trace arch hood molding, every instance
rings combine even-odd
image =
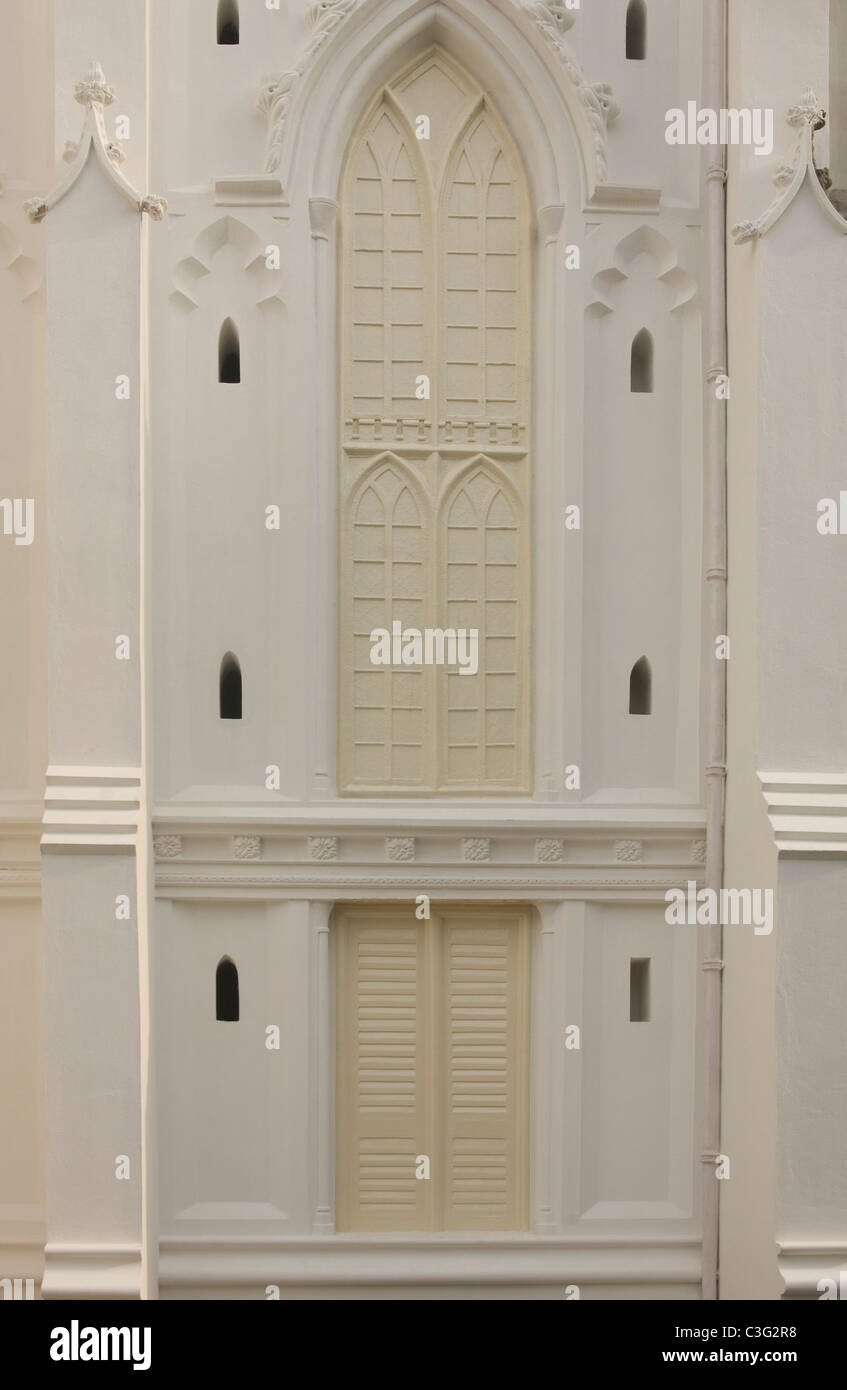
[[[257,105],[268,121],[265,173],[279,173],[287,188],[309,132],[323,132],[332,122],[314,107],[324,105],[331,93],[331,107],[360,111],[363,90],[376,88],[408,53],[409,58],[424,45],[436,42],[449,49],[454,38],[465,48],[488,51],[493,62],[508,70],[533,97],[552,144],[561,144],[562,106],[570,135],[578,151],[585,198],[608,177],[607,130],[620,111],[609,84],[588,82],[564,37],[578,16],[556,0],[405,0],[387,5],[384,0],[316,0],[307,12],[311,35],[299,60],[290,71],[262,76]],[[330,156],[325,137],[318,135],[318,149],[312,151],[313,193],[335,197],[336,190],[329,169],[339,170],[342,155]],[[557,178],[538,191],[539,203],[559,200],[563,181],[560,170]],[[344,97],[348,84],[356,89],[349,103]],[[336,80],[317,81],[331,70]],[[553,149],[547,157],[554,166],[558,161]]]

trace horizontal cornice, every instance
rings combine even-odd
[[[464,800],[340,798],[329,803],[287,803],[226,800],[157,803],[152,814],[156,834],[172,830],[182,832],[253,828],[264,831],[325,833],[332,827],[380,830],[386,833],[403,833],[418,829],[462,830],[468,835],[488,831],[524,830],[537,833],[593,833],[665,831],[684,835],[705,830],[706,811],[698,806],[652,806],[634,802],[632,806],[579,804],[554,806],[547,802],[499,799]]]
[[[132,853],[135,849],[139,827],[141,796],[141,770],[137,767],[51,766],[47,768],[41,841],[42,852],[113,853]]]
[[[782,855],[847,855],[847,773],[758,772],[778,853]]]
[[[549,808],[538,807],[534,816],[494,818],[477,806],[457,815],[452,808],[389,816],[384,809],[356,807],[360,815],[343,814],[351,808],[334,807],[338,814],[314,819],[314,807],[305,815],[247,825],[245,817],[200,822],[168,817],[155,822],[153,837],[157,891],[160,896],[309,896],[339,900],[363,896],[404,896],[436,892],[442,897],[502,896],[541,899],[634,890],[659,895],[702,874],[706,848],[702,823],[667,826],[648,823],[579,823],[549,814]]]
[[[840,1293],[842,1271],[847,1271],[847,1236],[841,1240],[809,1242],[801,1241],[786,1241],[778,1243],[778,1267],[786,1287],[783,1295],[784,1299],[821,1299],[822,1293],[818,1285],[825,1280],[833,1280]]]
[[[219,1237],[163,1237],[160,1242],[159,1285],[164,1288],[191,1286],[312,1285],[357,1286],[397,1284],[412,1286],[465,1283],[498,1286],[513,1284],[558,1285],[624,1284],[647,1285],[699,1284],[702,1273],[700,1243],[696,1237],[671,1235],[630,1241],[612,1238],[578,1239],[555,1236],[515,1235],[507,1238],[476,1233],[471,1237],[372,1237],[344,1234],[283,1241]]]

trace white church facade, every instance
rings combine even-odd
[[[847,883],[846,539],[840,532],[846,322],[847,14],[836,0],[727,0],[108,0],[34,0],[11,15],[4,56],[0,292],[6,329],[0,398],[4,431],[0,614],[8,675],[0,695],[0,1096],[8,1124],[0,1159],[0,1277],[31,1278],[42,1299],[458,1298],[811,1299],[847,1265],[843,900]],[[689,107],[772,112],[773,147],[671,142],[665,113]],[[669,920],[669,897],[697,904],[721,892],[747,920]]]

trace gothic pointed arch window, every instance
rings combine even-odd
[[[626,56],[628,60],[642,61],[646,58],[647,48],[647,11],[646,0],[629,0],[626,13]]]
[[[341,192],[343,341],[340,459],[341,573],[339,760],[341,788],[348,793],[529,791],[529,573],[531,261],[528,189],[521,163],[503,122],[472,78],[437,47],[405,67],[374,99],[350,142]],[[373,662],[375,632],[392,634],[388,663]],[[418,112],[439,112],[421,140]],[[430,650],[403,635],[433,633]]]
[[[219,0],[217,12],[217,45],[237,45],[239,41],[239,17],[238,0]]]
[[[224,955],[218,963],[216,970],[216,1021],[238,1021],[240,1013],[239,1002],[239,983],[237,967],[230,957]]]

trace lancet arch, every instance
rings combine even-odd
[[[508,131],[484,91],[455,61],[435,46],[402,67],[368,105],[351,141],[341,191],[342,334],[339,503],[341,520],[339,782],[346,793],[530,790],[528,730],[514,711],[529,704],[527,537],[530,463],[531,301],[531,215],[526,177]],[[453,614],[465,612],[476,635],[479,670],[372,667],[367,640],[373,630],[453,630]],[[416,139],[415,112],[439,111],[437,140]],[[473,515],[473,525],[451,518],[461,496]],[[508,528],[488,516],[496,501],[511,517]],[[499,691],[496,706],[486,701],[488,653],[493,663],[489,688]],[[473,461],[480,446],[491,456],[492,467]],[[473,594],[462,591],[473,568]],[[387,443],[396,462],[382,459]],[[483,697],[470,712],[470,695]],[[510,481],[501,489],[498,470]]]

